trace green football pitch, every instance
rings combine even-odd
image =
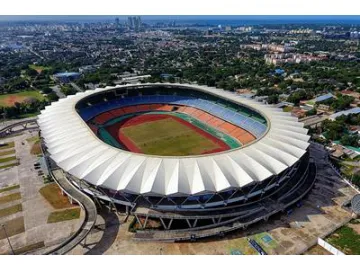
[[[120,130],[142,153],[154,155],[169,155],[176,156],[197,155],[206,152],[210,152],[221,147],[220,145],[210,139],[207,138],[195,130],[187,126],[172,118],[168,118],[139,124],[122,128]]]

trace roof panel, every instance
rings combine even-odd
[[[309,137],[301,122],[281,110],[235,94],[211,87],[183,84],[171,84],[172,86],[187,87],[200,91],[216,94],[243,105],[250,107],[263,115],[270,121],[269,130],[258,141],[241,148],[231,151],[194,157],[164,157],[148,156],[124,151],[106,144],[96,137],[74,109],[77,102],[83,98],[96,92],[102,92],[106,89],[99,89],[83,92],[60,100],[42,110],[38,120],[44,140],[52,159],[57,162],[60,167],[76,176],[96,185],[101,185],[112,190],[124,190],[129,192],[166,195],[177,194],[199,194],[211,191],[216,192],[230,188],[236,188],[251,184],[253,182],[262,181],[294,164],[307,151]],[[115,87],[117,88],[128,87],[129,85]],[[160,85],[150,83],[146,85]]]

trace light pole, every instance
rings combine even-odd
[[[6,229],[4,224],[1,224],[1,226],[3,229],[8,242],[11,249],[13,255],[15,255],[15,253],[12,246],[9,238],[7,234]]]

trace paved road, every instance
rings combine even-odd
[[[49,88],[51,88],[53,92],[55,92],[58,97],[60,98],[64,98],[67,96],[61,92],[61,89],[59,85],[55,85],[55,86]]]
[[[304,123],[304,127],[307,127],[319,124],[329,118],[329,116],[325,115],[321,116],[312,116],[300,119],[299,122],[303,122]]]
[[[27,130],[33,130],[38,128],[37,121],[36,123],[36,118],[27,118],[26,120],[22,119],[21,121],[13,122],[12,124],[8,124],[8,125],[4,127],[1,124],[0,127],[0,138],[2,138],[8,136],[8,135],[20,132]],[[5,122],[7,123],[11,123],[10,120],[9,122]]]
[[[30,48],[28,46],[28,49],[29,51],[43,60],[46,59],[46,58],[42,56]]]
[[[32,120],[37,119],[36,115],[35,117],[31,117],[20,119],[13,119],[0,122],[0,129],[10,126],[16,123],[23,122],[28,120]]]
[[[73,82],[70,83],[75,90],[79,92],[84,92],[84,90],[78,86],[78,85]]]

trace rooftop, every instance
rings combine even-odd
[[[242,187],[255,182],[260,183],[274,175],[278,175],[283,171],[296,163],[305,153],[309,145],[309,137],[303,123],[298,122],[296,118],[278,108],[260,103],[252,99],[248,99],[236,94],[210,87],[184,84],[158,84],[142,84],[112,87],[78,93],[59,100],[46,107],[38,118],[38,122],[47,147],[52,159],[63,169],[71,174],[92,184],[115,190],[138,194],[151,194],[166,195],[184,194],[191,195],[212,192],[220,192],[228,189]],[[148,86],[155,87],[160,85],[196,90],[217,96],[248,107],[264,115],[271,123],[265,135],[245,147],[215,154],[198,156],[182,157],[175,157],[152,156],[124,151],[110,146],[97,138],[91,130],[85,125],[83,120],[75,110],[75,104],[86,97],[97,93],[125,87],[143,87]]]
[[[330,99],[334,97],[331,93],[327,93],[329,94],[322,95],[318,97],[315,98],[315,102],[319,102],[324,101]]]
[[[341,111],[334,114],[330,115],[329,119],[334,120],[338,117],[343,115],[356,114],[360,113],[360,107],[355,107],[357,108],[353,108],[348,110]]]
[[[57,73],[53,75],[56,77],[65,77],[78,76],[81,74],[77,72],[63,72],[61,73]]]

